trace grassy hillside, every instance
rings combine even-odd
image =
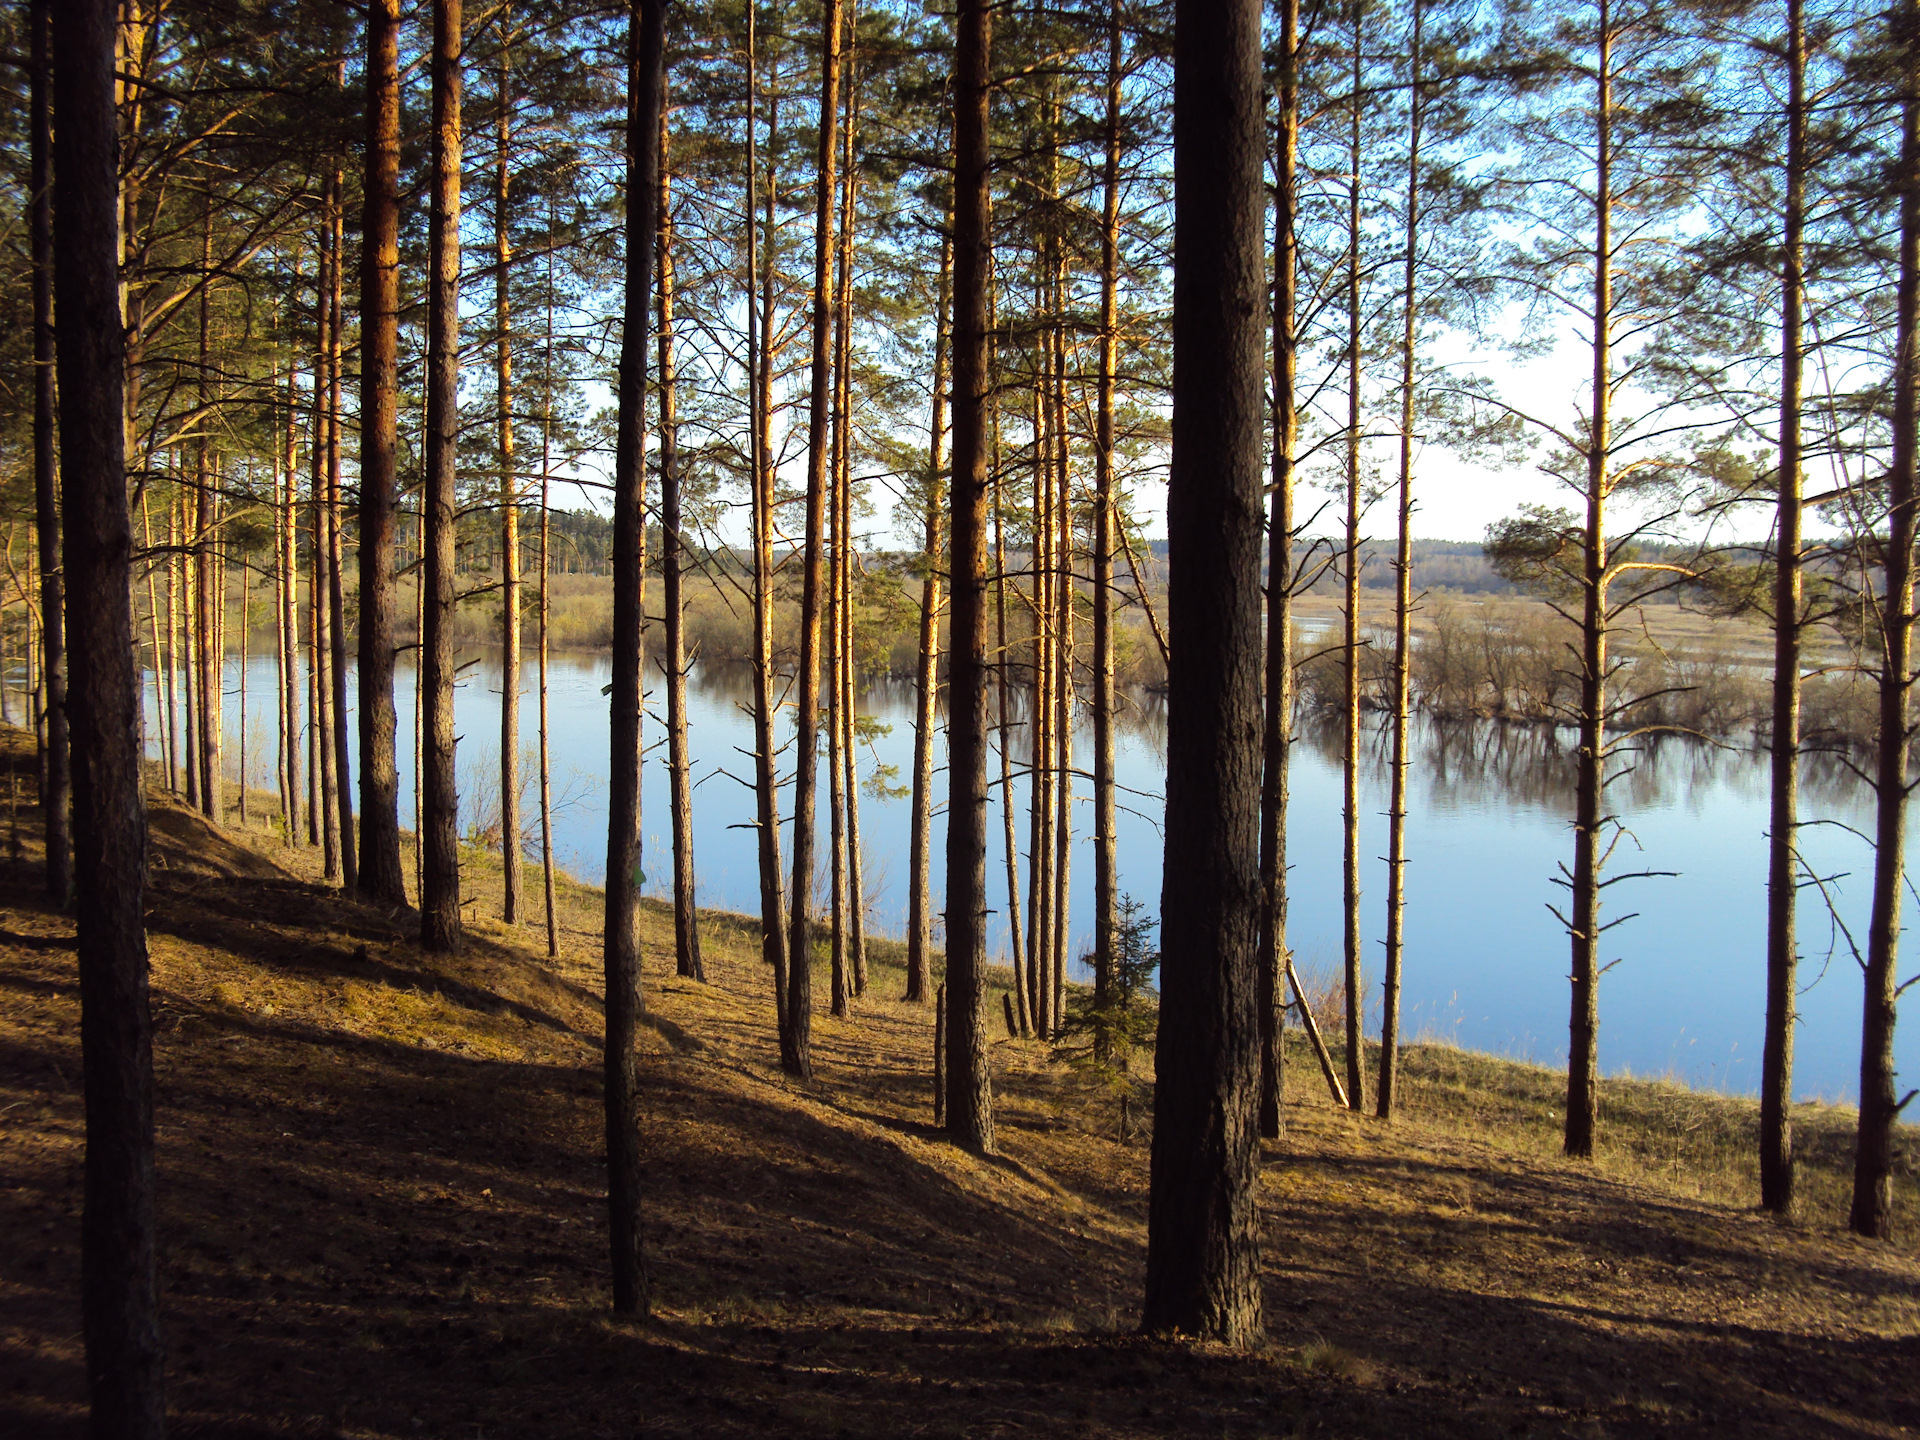
[[[494,876],[474,856],[470,946],[451,960],[418,953],[407,917],[363,909],[318,885],[310,856],[230,834],[157,803],[151,923],[168,1388],[178,1434],[229,1436],[1120,1436],[1899,1435],[1920,1426],[1920,1267],[1912,1246],[1859,1243],[1834,1224],[1848,1153],[1845,1111],[1808,1111],[1802,1130],[1812,1204],[1801,1223],[1780,1226],[1744,1209],[1748,1104],[1639,1083],[1606,1086],[1607,1153],[1591,1167],[1555,1155],[1557,1079],[1545,1071],[1427,1046],[1408,1054],[1406,1119],[1391,1126],[1332,1110],[1310,1059],[1293,1057],[1287,1138],[1265,1148],[1262,1188],[1270,1343],[1250,1356],[1133,1337],[1143,1266],[1148,1142],[1118,1140],[1112,1103],[1028,1043],[1000,1040],[993,1057],[1004,1156],[983,1161],[953,1152],[929,1126],[930,1013],[897,1002],[901,975],[886,950],[850,1019],[816,1018],[817,1081],[800,1087],[778,1073],[767,983],[745,919],[706,916],[707,986],[672,977],[665,916],[647,908],[643,1079],[651,1320],[619,1323],[606,1310],[600,1143],[596,891],[563,886],[563,955],[492,923]],[[84,1412],[76,1277],[82,1121],[71,921],[38,903],[31,825],[16,858],[0,861],[0,1435],[79,1436]],[[1898,1203],[1910,1234],[1916,1199],[1909,1149]]]

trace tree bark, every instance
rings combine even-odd
[[[206,381],[211,369],[210,334],[210,301],[214,286],[211,271],[211,215],[208,209],[202,215],[202,282],[198,305],[198,374],[196,384],[199,415],[195,465],[196,511],[194,546],[199,735],[200,801],[203,814],[218,826],[224,819],[220,713],[222,667],[217,638],[220,600],[215,571],[215,546],[218,529],[218,498],[215,487],[210,435],[212,398]]]
[[[1389,1121],[1393,1116],[1403,955],[1410,684],[1410,657],[1412,480],[1416,322],[1416,291],[1418,252],[1423,64],[1423,0],[1412,0],[1409,103],[1409,144],[1406,200],[1401,353],[1401,401],[1395,577],[1395,642],[1393,660],[1393,727],[1389,811],[1388,886],[1380,1066],[1376,1099],[1377,1117]]]
[[[503,37],[500,63],[494,196],[496,373],[502,592],[501,777],[500,803],[503,875],[503,920],[510,925],[519,924],[522,906],[519,734],[520,730],[521,629],[518,487],[514,470],[509,207],[511,199],[511,71],[507,42]],[[503,7],[500,23],[505,30],[507,13]]]
[[[959,0],[956,16],[954,144],[955,170],[953,367],[953,449],[949,698],[949,784],[946,893],[947,908],[946,1129],[958,1146],[987,1154],[995,1149],[990,1067],[985,1032],[986,681],[985,546],[987,482],[984,420],[993,398],[988,386],[988,293],[991,250],[989,116],[991,23],[987,0]]]
[[[949,210],[942,243],[935,328],[935,349],[927,473],[924,485],[924,546],[916,677],[916,717],[910,832],[906,1002],[925,1003],[931,976],[931,934],[930,857],[934,772],[934,733],[938,718],[940,614],[946,424],[952,273],[952,216]]]
[[[1260,620],[1258,604],[1265,286],[1261,223],[1264,137],[1259,0],[1176,0],[1174,48],[1175,247],[1172,454],[1169,482],[1170,652],[1161,981],[1144,1328],[1248,1345],[1262,1329],[1255,1188],[1258,1057],[1257,985]]]
[[[329,276],[327,366],[327,561],[330,650],[329,676],[332,690],[334,764],[342,881],[349,893],[359,890],[353,809],[346,681],[347,657],[344,593],[342,450],[342,419],[344,226],[341,171],[336,164],[330,179],[329,211],[333,260]]]
[[[54,218],[60,240],[54,254],[64,531],[62,548],[69,641],[76,919],[86,1126],[80,1282],[91,1435],[119,1440],[157,1440],[164,1430],[163,1359],[156,1278],[153,1089],[147,953],[143,925],[147,835],[142,796],[130,589],[132,534],[126,487],[125,337],[119,296],[118,131],[114,100],[117,6],[106,0],[68,0],[52,8]]]
[[[359,698],[360,800],[359,891],[364,899],[383,905],[405,905],[406,895],[399,840],[395,672],[393,555],[397,505],[397,387],[398,383],[400,86],[398,70],[399,0],[370,0],[367,27],[364,205],[360,284],[361,336],[358,694]]]
[[[1800,732],[1802,595],[1802,469],[1801,398],[1804,357],[1804,218],[1806,154],[1805,41],[1802,0],[1787,0],[1787,77],[1785,192],[1781,263],[1781,374],[1774,582],[1774,668],[1772,680],[1766,1020],[1764,1033],[1759,1157],[1762,1207],[1781,1215],[1791,1214],[1796,1198],[1791,1115],[1797,967],[1797,799]]]
[[[789,966],[786,941],[785,904],[779,838],[773,659],[772,472],[768,431],[772,384],[771,345],[775,187],[773,171],[774,121],[769,117],[768,172],[765,189],[764,246],[756,229],[753,202],[758,173],[756,118],[757,100],[756,7],[748,6],[748,110],[747,296],[753,551],[755,779],[763,955],[771,968],[781,1053],[788,1047]],[[757,303],[753,292],[756,282],[761,287]]]
[[[33,298],[34,408],[33,418],[34,482],[42,625],[41,670],[45,724],[45,775],[41,797],[45,842],[45,879],[49,900],[60,909],[71,903],[74,883],[70,814],[72,795],[67,703],[60,532],[55,451],[56,401],[53,313],[54,272],[51,158],[51,0],[34,0],[31,6],[30,235]]]
[[[311,528],[309,571],[310,705],[313,720],[313,765],[318,784],[313,806],[323,847],[325,879],[338,879],[341,873],[337,754],[332,735],[339,720],[334,703],[332,630],[328,568],[330,557],[327,457],[329,449],[327,399],[329,389],[328,330],[331,323],[331,269],[337,257],[332,250],[330,225],[323,225],[316,279],[316,340],[312,381],[312,437],[309,464],[309,508]]]
[[[1895,1096],[1894,1038],[1911,729],[1913,598],[1913,551],[1916,535],[1916,451],[1920,449],[1920,6],[1909,0],[1902,8],[1902,134],[1897,181],[1900,203],[1899,262],[1891,459],[1887,474],[1888,527],[1877,619],[1883,649],[1875,771],[1875,860],[1863,1008],[1859,1120],[1849,1226],[1856,1234],[1885,1239],[1892,1233],[1893,1130],[1903,1104]]]
[[[453,693],[455,674],[452,631],[454,595],[458,405],[462,57],[463,48],[462,0],[434,0],[432,193],[430,213],[426,468],[423,502],[425,517],[421,644],[422,812],[419,821],[421,853],[421,941],[429,952],[458,949],[462,933]]]
[[[1095,904],[1094,1005],[1104,1012],[1112,1002],[1117,920],[1117,804],[1115,774],[1115,659],[1113,629],[1114,531],[1118,520],[1115,467],[1115,395],[1117,362],[1120,156],[1124,41],[1118,0],[1109,7],[1102,201],[1099,360],[1095,448],[1096,471],[1092,534],[1093,682],[1091,701],[1094,747],[1094,819]],[[1104,1037],[1096,1035],[1102,1061],[1107,1057]]]
[[[820,688],[822,540],[827,487],[831,322],[834,311],[833,276],[833,206],[838,155],[839,93],[844,0],[826,0],[823,14],[821,86],[818,131],[811,342],[812,354],[796,719],[793,850],[788,949],[790,957],[787,1034],[782,1049],[783,1069],[800,1079],[810,1078],[812,918]]]
[[[1274,374],[1272,468],[1268,542],[1261,810],[1261,917],[1258,1001],[1260,1033],[1259,1132],[1274,1139],[1283,1133],[1285,976],[1291,964],[1288,948],[1287,816],[1293,711],[1292,603],[1293,490],[1297,436],[1296,239],[1297,192],[1299,0],[1281,0],[1281,33],[1276,98],[1276,121],[1272,338]]]
[[[669,131],[664,82],[659,138],[658,267],[659,458],[662,550],[661,561],[665,623],[663,674],[666,684],[672,824],[674,917],[677,974],[704,983],[695,875],[691,765],[687,724],[687,670],[683,584],[686,549],[682,528],[674,338],[674,282]]]
[[[1579,721],[1580,736],[1576,778],[1575,854],[1572,878],[1571,993],[1568,1093],[1563,1148],[1568,1157],[1586,1158],[1592,1155],[1597,1119],[1597,1060],[1600,831],[1604,782],[1608,567],[1605,504],[1609,487],[1612,279],[1612,34],[1609,0],[1600,0],[1596,111],[1596,169],[1591,424],[1588,438]]]
[[[1365,1109],[1364,999],[1359,839],[1360,655],[1359,618],[1362,558],[1360,533],[1361,495],[1361,350],[1362,344],[1361,277],[1362,13],[1357,5],[1353,11],[1349,132],[1346,279],[1348,400],[1345,489],[1343,641],[1343,934],[1346,1089],[1350,1108]]]
[[[614,588],[610,741],[611,760],[604,944],[606,1006],[605,1095],[609,1222],[615,1312],[642,1315],[650,1303],[642,1250],[636,1053],[635,1040],[641,1001],[637,916],[642,864],[640,813],[644,553],[644,425],[652,250],[656,234],[658,130],[663,74],[664,0],[636,0],[629,12],[629,104],[626,139],[625,291],[617,401],[613,550],[610,558]]]

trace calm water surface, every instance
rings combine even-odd
[[[1562,904],[1558,865],[1571,855],[1572,767],[1564,734],[1472,723],[1419,727],[1413,747],[1409,806],[1404,1033],[1549,1063],[1564,1063],[1569,992],[1567,942],[1548,904]],[[1635,915],[1606,935],[1599,1055],[1605,1072],[1663,1075],[1743,1093],[1757,1092],[1764,1006],[1766,755],[1669,740],[1623,757],[1608,796],[1628,827],[1610,871],[1678,871],[1612,886],[1604,919]],[[1802,891],[1802,1010],[1794,1085],[1800,1099],[1856,1096],[1862,980],[1844,932],[1865,946],[1872,851],[1853,831],[1870,829],[1870,794],[1841,765],[1810,756],[1802,805],[1804,856],[1827,882],[1834,921],[1816,889]],[[699,674],[689,692],[699,898],[705,906],[757,912],[757,856],[751,818],[752,727],[744,672]],[[1337,974],[1341,952],[1341,781],[1337,735],[1308,729],[1295,749],[1290,813],[1291,935],[1303,974]],[[556,861],[594,883],[604,876],[608,661],[567,656],[550,667]],[[1121,888],[1157,909],[1162,859],[1158,815],[1164,778],[1164,715],[1156,700],[1137,696],[1117,741]],[[464,829],[496,826],[500,671],[488,660],[465,670],[455,698]],[[870,927],[900,935],[906,914],[909,803],[867,788],[860,801]],[[1376,1025],[1384,916],[1387,780],[1384,737],[1375,736],[1363,777],[1361,834],[1368,976]],[[671,856],[661,686],[651,675],[643,808],[649,894],[666,895]],[[879,687],[862,698],[863,711],[891,729],[861,751],[862,774],[893,766],[892,786],[910,777],[913,740],[911,687]],[[271,789],[274,664],[270,656],[247,665],[247,770],[250,784]],[[1076,793],[1071,928],[1076,955],[1092,943],[1091,785]],[[398,680],[402,825],[413,825],[413,675],[403,666]],[[990,816],[988,874],[996,947],[1006,947],[1003,830],[998,809]],[[533,779],[535,697],[523,699],[526,845],[538,855],[537,791]],[[225,723],[229,773],[239,773],[241,668],[228,660]],[[1903,1076],[1920,1071],[1920,1016],[1902,1025],[1896,1054]],[[1016,730],[1013,799],[1024,845],[1026,796]],[[933,881],[939,885],[945,817],[935,813]],[[1091,769],[1091,733],[1076,736],[1076,763]],[[158,696],[149,688],[150,737]]]

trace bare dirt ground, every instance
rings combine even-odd
[[[563,886],[563,955],[550,963],[535,929],[505,934],[482,877],[465,954],[428,958],[412,944],[410,917],[366,910],[316,882],[311,854],[229,837],[160,802],[150,903],[168,1391],[175,1435],[227,1437],[812,1436],[1896,1436],[1920,1433],[1920,1266],[1910,1245],[1861,1243],[1819,1219],[1788,1227],[1736,1208],[1419,1117],[1387,1125],[1332,1110],[1307,1065],[1294,1068],[1287,1136],[1262,1156],[1268,1345],[1251,1355],[1134,1337],[1144,1260],[1147,1148],[1117,1141],[1111,1107],[1025,1042],[995,1046],[1002,1158],[957,1155],[929,1125],[930,1013],[898,1002],[899,973],[883,966],[847,1021],[816,1012],[816,1082],[800,1087],[778,1073],[767,988],[744,921],[707,917],[708,986],[674,979],[662,913],[648,910],[644,1079],[650,1320],[614,1320],[604,1280],[595,892]],[[30,825],[18,859],[0,861],[0,1436],[79,1436],[85,1413],[77,1286],[82,1117],[72,922],[41,904]]]

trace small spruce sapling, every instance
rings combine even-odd
[[[1141,914],[1143,906],[1129,895],[1120,896],[1114,934],[1114,962],[1109,992],[1103,1001],[1093,990],[1075,992],[1069,999],[1067,1019],[1053,1050],[1053,1058],[1087,1075],[1112,1092],[1118,1103],[1120,1140],[1131,1139],[1133,1103],[1142,1086],[1129,1072],[1134,1052],[1153,1046],[1157,1022],[1156,993],[1150,982],[1160,962],[1159,951],[1147,949],[1152,922]]]

